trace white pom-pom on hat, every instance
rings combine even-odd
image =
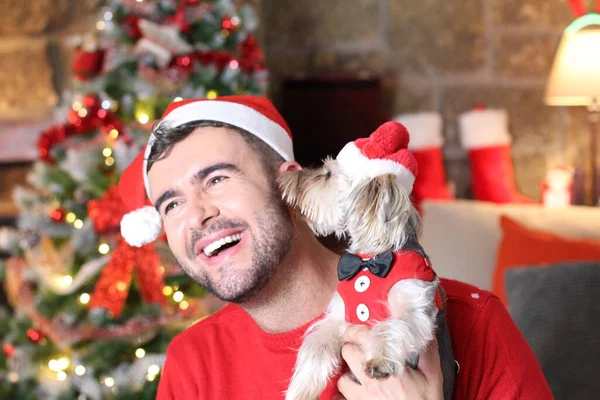
[[[162,229],[162,222],[159,212],[152,206],[144,206],[144,207],[128,213],[124,215],[120,223],[121,233],[126,242],[132,246],[139,247],[152,242],[156,240],[160,234]]]
[[[129,212],[122,217],[120,225],[121,235],[128,244],[132,246],[139,247],[153,242],[160,236],[162,228],[162,220],[159,213],[153,206],[149,205],[146,196],[143,177],[143,172],[144,150],[142,150],[128,167],[124,171],[119,182],[119,190],[121,197]]]

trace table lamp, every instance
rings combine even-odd
[[[574,20],[563,32],[554,60],[546,88],[545,103],[551,106],[586,106],[588,110],[589,122],[591,178],[590,193],[588,200],[589,205],[597,205],[597,170],[596,166],[597,156],[597,128],[600,115],[600,13],[588,13]]]

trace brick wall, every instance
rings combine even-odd
[[[574,18],[565,0],[292,0],[263,0],[263,22],[267,25],[264,43],[270,70],[278,76],[343,70],[359,72],[365,70],[380,74],[392,74],[396,77],[391,108],[392,113],[435,110],[443,114],[447,146],[445,152],[448,177],[456,182],[459,196],[469,196],[469,171],[465,153],[460,146],[456,116],[481,101],[489,107],[503,107],[509,112],[517,186],[527,195],[539,199],[540,183],[548,167],[556,162],[581,160],[587,145],[585,110],[554,108],[543,105],[543,92],[561,31]]]
[[[565,0],[251,0],[259,9],[262,20],[259,36],[266,52],[268,66],[275,77],[324,71],[368,71],[395,76],[389,108],[392,113],[434,110],[441,112],[444,118],[447,144],[445,149],[448,177],[456,183],[460,197],[469,197],[469,172],[465,154],[459,143],[456,116],[479,102],[508,109],[514,142],[513,155],[518,188],[528,195],[538,199],[540,182],[548,166],[556,162],[585,160],[587,143],[585,110],[546,107],[543,103],[544,86],[561,31],[573,18]],[[62,41],[69,35],[88,31],[94,27],[93,11],[99,0],[0,0],[0,119],[42,117],[50,115],[63,89],[68,86],[69,51]]]

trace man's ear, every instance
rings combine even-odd
[[[301,165],[298,162],[294,161],[286,161],[280,165],[278,169],[279,173],[288,172],[295,172],[299,171],[303,169]]]

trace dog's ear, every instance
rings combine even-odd
[[[358,215],[363,215],[366,219],[383,224],[389,223],[398,218],[407,210],[407,202],[410,202],[407,195],[397,182],[396,177],[392,174],[386,174],[374,178],[363,183],[356,188],[352,198],[356,199],[356,210]]]
[[[278,174],[276,182],[281,194],[282,198],[290,207],[294,208],[298,207],[299,199],[300,195],[301,181],[303,180],[301,171],[283,171]]]

